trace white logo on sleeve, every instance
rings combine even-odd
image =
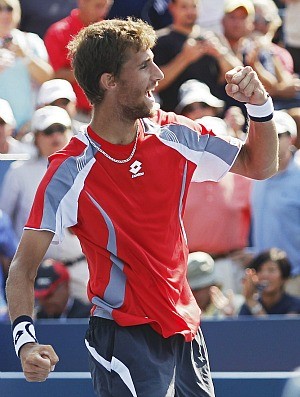
[[[144,174],[144,172],[140,172],[142,168],[142,163],[136,160],[135,162],[130,165],[130,169],[129,170],[132,174],[132,178],[137,178],[135,177],[143,176]]]

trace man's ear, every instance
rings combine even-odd
[[[111,90],[111,89],[115,88],[116,85],[115,76],[110,73],[103,73],[100,78],[99,82],[103,89],[107,90]]]

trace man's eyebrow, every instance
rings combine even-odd
[[[153,61],[153,59],[154,57],[149,55],[148,57],[141,61],[141,62],[139,66],[141,66],[146,63],[148,63],[152,61]]]

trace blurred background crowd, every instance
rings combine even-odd
[[[187,197],[184,223],[190,252],[188,264],[188,280],[204,317],[263,316],[275,314],[300,315],[300,43],[300,0],[114,0],[0,0],[0,320],[8,320],[4,286],[9,266],[31,208],[36,189],[47,167],[47,157],[67,144],[69,140],[91,118],[91,106],[74,78],[66,47],[71,38],[85,26],[108,18],[132,16],[144,19],[157,30],[158,41],[153,50],[156,61],[166,76],[155,91],[155,99],[162,110],[176,112],[199,122],[216,134],[234,136],[243,140],[247,139],[247,116],[244,105],[227,96],[225,92],[225,73],[237,65],[250,65],[256,72],[273,99],[275,110],[274,116],[279,138],[279,172],[269,180],[257,181],[229,173],[219,182],[192,183]],[[90,308],[86,293],[88,275],[87,264],[76,236],[68,229],[64,242],[50,247],[39,269],[36,281],[36,318],[53,318],[88,317]]]

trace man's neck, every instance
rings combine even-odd
[[[138,121],[130,120],[125,120],[119,117],[113,112],[105,111],[105,109],[94,109],[92,120],[90,124],[93,131],[103,139],[113,144],[124,145],[130,144],[136,137],[137,129],[137,125]]]

